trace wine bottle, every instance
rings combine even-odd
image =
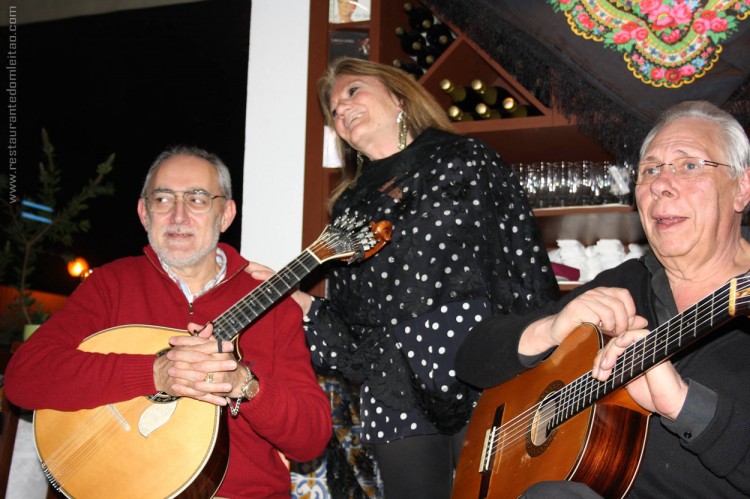
[[[501,119],[502,115],[500,111],[496,109],[489,107],[486,103],[480,102],[475,108],[477,116],[483,119]]]
[[[416,58],[417,63],[422,69],[426,71],[435,61],[440,54],[437,50],[430,46],[425,46],[417,53]]]
[[[423,69],[416,63],[412,61],[403,61],[399,59],[395,59],[393,62],[393,66],[403,70],[411,74],[418,80],[424,73]]]
[[[427,8],[414,5],[409,2],[407,2],[403,4],[403,10],[407,13],[409,26],[416,31],[423,32],[428,29],[433,25],[434,19],[431,11]]]
[[[464,111],[456,105],[453,105],[448,108],[447,113],[449,118],[453,121],[473,121],[474,119],[473,115],[470,112]]]
[[[446,25],[442,23],[435,23],[426,31],[425,36],[429,45],[443,48],[443,50],[453,42],[454,38],[452,33]]]
[[[512,96],[506,89],[496,86],[486,85],[481,79],[476,79],[471,82],[471,88],[480,96],[482,101],[489,106],[499,107],[504,99]]]
[[[425,44],[425,40],[422,35],[414,31],[406,31],[401,27],[397,27],[395,31],[396,35],[400,38],[402,50],[407,54],[416,56]]]
[[[516,99],[512,97],[507,97],[502,102],[502,107],[504,112],[507,116],[516,118],[519,117],[524,117],[528,116],[528,107],[524,105],[519,103]]]
[[[454,84],[450,79],[443,79],[440,83],[440,89],[450,97],[454,104],[466,112],[474,112],[476,106],[481,100],[478,94],[469,87]]]

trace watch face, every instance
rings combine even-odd
[[[249,368],[245,367],[247,372],[247,376],[245,380],[241,389],[240,398],[251,399],[256,396],[259,391],[259,382],[256,376],[252,372]]]
[[[258,394],[259,390],[259,383],[257,378],[253,377],[248,383],[247,388],[245,391],[247,399],[252,399]]]

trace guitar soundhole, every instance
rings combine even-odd
[[[146,396],[150,401],[156,403],[169,403],[177,400],[181,397],[176,396],[172,396],[163,392],[159,392]]]
[[[529,456],[534,457],[538,456],[544,452],[549,446],[553,440],[557,431],[554,422],[557,411],[557,407],[556,400],[550,396],[565,385],[560,381],[554,381],[544,390],[539,399],[538,409],[531,416],[529,430],[526,435],[526,449]]]

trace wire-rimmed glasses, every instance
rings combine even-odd
[[[162,190],[156,190],[145,197],[151,212],[160,214],[170,212],[175,205],[178,196],[182,197],[182,201],[189,211],[197,214],[209,212],[212,208],[213,200],[217,198],[227,198],[223,195],[212,195],[208,192],[203,190],[182,191]]]
[[[721,166],[732,167],[729,165],[695,157],[682,157],[673,160],[668,163],[662,163],[655,161],[648,161],[639,163],[637,167],[635,183],[638,185],[649,184],[655,181],[661,174],[665,166],[669,167],[674,177],[681,179],[687,179],[699,177],[705,172],[705,167],[708,166],[716,167]]]

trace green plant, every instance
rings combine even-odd
[[[42,134],[42,148],[44,160],[39,164],[38,185],[36,192],[26,192],[23,199],[50,208],[51,212],[45,214],[46,222],[25,218],[22,214],[24,208],[15,193],[15,180],[7,175],[0,175],[0,188],[8,194],[2,198],[2,232],[6,241],[0,253],[0,281],[17,290],[18,294],[10,305],[10,312],[23,325],[43,322],[49,316],[31,294],[31,279],[38,256],[56,246],[71,247],[75,235],[90,230],[90,221],[82,217],[90,201],[102,195],[112,195],[115,187],[102,181],[113,170],[114,153],[96,167],[96,175],[76,194],[72,196],[63,192],[61,186],[62,172],[55,162],[55,151],[44,128]]]

